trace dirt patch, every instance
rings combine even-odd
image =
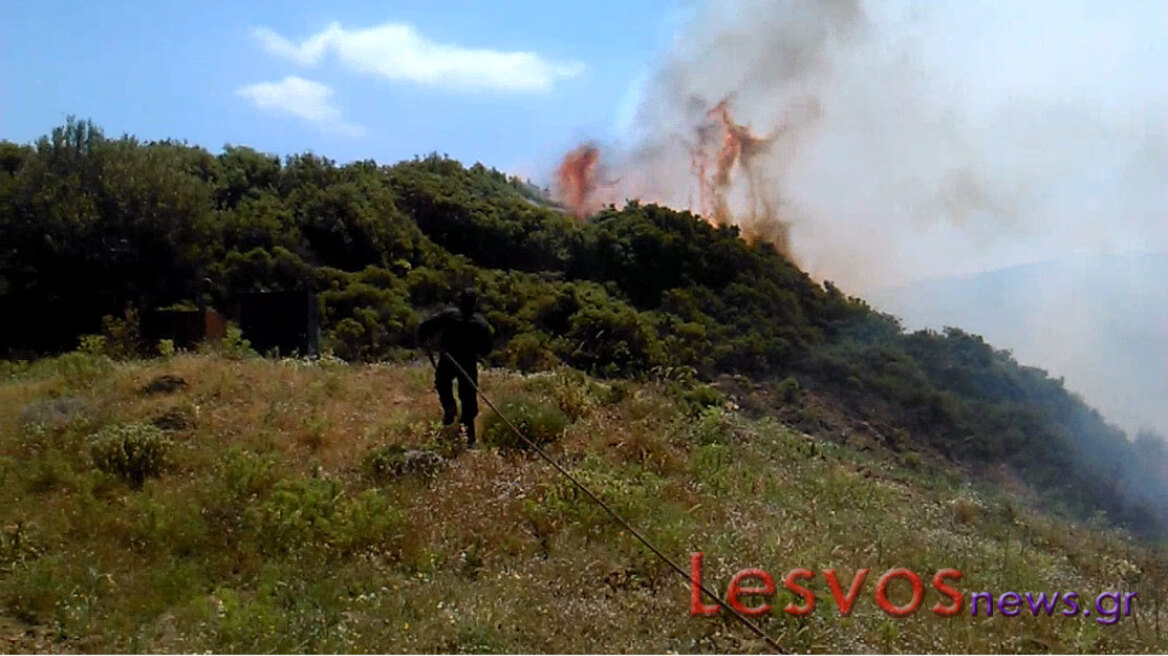
[[[166,374],[154,378],[148,383],[140,389],[140,393],[147,396],[172,393],[186,388],[188,384],[184,378],[170,374]]]

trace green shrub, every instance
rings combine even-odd
[[[600,385],[600,396],[599,400],[601,404],[609,406],[619,404],[630,396],[631,392],[631,386],[628,381],[618,380],[614,380]]]
[[[63,596],[62,583],[59,576],[61,561],[60,556],[47,556],[22,564],[6,575],[4,582],[0,587],[5,613],[29,624],[35,624],[46,621],[53,612]]]
[[[103,377],[113,369],[112,363],[109,358],[103,355],[93,355],[81,352],[69,352],[43,362],[43,366],[39,362],[33,368],[38,371],[42,366],[47,370],[60,375],[64,380],[67,386],[73,388],[81,388],[90,386],[99,379]]]
[[[137,311],[131,307],[125,309],[122,319],[108,314],[102,318],[104,338],[102,342],[103,354],[115,360],[124,360],[133,358],[138,355],[141,349],[140,337],[139,318]]]
[[[73,472],[62,452],[57,449],[49,449],[27,465],[29,479],[28,477],[25,488],[30,492],[36,494],[45,493],[70,486],[75,479]]]
[[[79,339],[79,343],[78,350],[83,353],[96,356],[103,355],[107,352],[106,341],[105,335],[82,335]]]
[[[157,345],[157,350],[160,357],[165,358],[173,357],[177,351],[174,341],[171,339],[160,339]]]
[[[778,384],[778,392],[781,399],[786,402],[794,402],[798,397],[801,391],[801,386],[797,379],[790,375]]]
[[[374,490],[367,490],[356,496],[347,496],[338,480],[314,479],[278,481],[267,500],[247,511],[252,529],[261,551],[269,555],[294,553],[298,551],[313,551],[345,555],[372,548],[383,548],[386,541],[398,534],[405,521],[404,515]]]
[[[699,445],[720,444],[727,444],[733,440],[737,432],[737,423],[736,418],[721,407],[706,407],[699,415],[696,421],[690,427],[690,438]]]
[[[639,518],[643,520],[659,513],[664,506],[661,495],[664,479],[651,471],[637,467],[613,468],[610,464],[592,456],[586,456],[574,469],[573,473],[579,481],[624,517],[635,520]],[[570,481],[560,478],[548,490],[541,510],[567,519],[578,528],[601,526],[614,530],[619,530],[606,513],[586,496]]]
[[[150,424],[126,424],[105,429],[91,438],[89,448],[93,464],[97,469],[117,476],[135,488],[140,488],[147,478],[159,476],[162,471],[171,443],[159,428]]]
[[[589,414],[599,403],[599,398],[604,392],[603,388],[581,372],[565,367],[560,367],[555,373],[550,386],[550,391],[560,410],[571,421],[579,420]]]
[[[202,502],[185,495],[165,496],[158,493],[159,487],[148,487],[143,493],[135,496],[129,503],[130,518],[127,537],[129,544],[138,549],[153,549],[180,557],[191,556],[199,553],[208,544],[209,528],[201,511]]]
[[[914,452],[904,454],[903,461],[904,466],[914,471],[922,469],[923,464],[923,459],[918,453]]]
[[[244,450],[238,447],[232,447],[227,453],[221,465],[220,476],[225,489],[232,500],[241,501],[262,495],[273,487],[278,478],[276,470],[277,459],[271,455],[258,455]]]
[[[382,483],[398,476],[404,471],[406,448],[396,443],[372,448],[364,457],[362,461],[362,472],[374,482]]]
[[[32,365],[26,360],[0,360],[0,380],[15,380],[29,371]]]
[[[260,356],[257,352],[252,349],[250,341],[242,337],[242,331],[237,325],[229,323],[226,328],[224,337],[204,348],[208,348],[219,355],[231,359],[237,360]]]
[[[727,490],[732,470],[733,458],[728,446],[710,443],[694,449],[691,456],[690,467],[697,483],[716,492],[721,492]]]
[[[522,434],[537,445],[542,447],[559,439],[570,422],[565,414],[559,409],[521,398],[508,398],[497,405],[501,413],[509,419]],[[492,413],[483,421],[483,442],[499,448],[524,450],[528,448],[527,444],[518,438],[506,423]]]
[[[529,332],[518,335],[509,341],[505,347],[494,357],[494,361],[505,367],[525,372],[543,371],[553,368],[559,363],[559,359],[551,349],[551,340],[539,333]]]
[[[716,389],[708,385],[699,383],[683,392],[681,396],[687,408],[688,412],[691,416],[698,416],[706,409],[712,407],[721,407],[725,401],[724,395]]]

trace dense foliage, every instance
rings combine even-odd
[[[11,356],[66,350],[131,308],[192,303],[199,294],[230,316],[241,292],[311,288],[318,296],[325,346],[345,360],[393,359],[414,347],[418,321],[462,286],[477,286],[497,338],[492,363],[528,371],[562,363],[604,376],[650,375],[686,369],[706,378],[727,372],[762,379],[797,378],[802,385],[837,399],[859,417],[877,418],[957,461],[1007,467],[1011,473],[1077,515],[1100,511],[1142,530],[1158,530],[1165,510],[1164,453],[1157,439],[1132,442],[1043,371],[1020,366],[1008,355],[959,330],[905,334],[898,322],[828,284],[818,285],[767,243],[748,243],[734,227],[716,227],[687,212],[633,202],[579,222],[558,210],[530,185],[478,164],[469,168],[437,154],[384,167],[368,160],[342,165],[311,153],[280,159],[243,147],[227,147],[219,156],[186,144],[106,138],[92,123],[71,120],[31,146],[0,142],[0,310],[7,319],[0,328],[0,345]]]

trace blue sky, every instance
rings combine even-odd
[[[539,178],[553,157],[579,138],[611,135],[622,111],[627,113],[632,85],[667,47],[681,15],[677,1],[632,0],[579,3],[449,0],[421,2],[133,2],[117,0],[105,2],[60,1],[11,3],[4,9],[5,37],[0,43],[0,138],[27,143],[73,115],[92,119],[112,135],[128,132],[145,139],[176,137],[218,151],[225,143],[242,144],[281,154],[310,150],[344,161],[368,158],[390,162],[434,151]],[[385,54],[396,47],[405,58],[386,63]]]
[[[626,128],[646,78],[672,71],[671,84],[646,97],[669,119],[684,113],[687,98],[739,96],[739,120],[777,128],[804,93],[814,97],[823,113],[803,129],[789,154],[777,149],[769,188],[784,204],[796,254],[811,273],[855,288],[976,271],[1087,252],[1163,251],[1168,248],[1166,222],[1168,158],[1167,12],[1158,0],[1101,3],[1089,0],[862,0],[863,11],[872,28],[805,55],[822,64],[804,77],[774,79],[786,46],[814,43],[815,25],[830,25],[842,0],[611,0],[565,3],[531,0],[257,1],[27,0],[5,4],[0,43],[0,138],[28,143],[73,115],[94,120],[112,135],[184,139],[216,152],[231,143],[283,155],[310,150],[343,162],[371,158],[386,164],[436,151],[547,184],[559,156],[581,141],[594,138],[606,146],[607,179],[636,181],[647,170],[660,188],[616,190],[680,207],[693,183],[687,153],[657,150],[664,162],[625,157],[643,135]],[[679,144],[675,123],[655,120],[648,125],[649,145]]]

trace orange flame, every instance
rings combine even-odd
[[[600,154],[596,145],[585,143],[566,154],[557,170],[558,193],[562,201],[572,213],[581,218],[588,216],[595,209],[592,197],[598,186],[598,168]]]
[[[737,223],[741,225],[746,236],[770,242],[782,252],[789,253],[788,225],[779,218],[776,198],[759,157],[767,152],[779,134],[777,130],[766,136],[755,135],[749,127],[735,122],[728,97],[704,113],[705,121],[694,127],[694,136],[689,146],[690,171],[696,178],[699,194],[697,211],[710,222],[722,225]],[[556,172],[559,200],[575,215],[582,218],[600,209],[599,191],[615,183],[600,180],[603,172],[598,147],[586,142],[565,155]],[[729,198],[737,178],[744,178],[748,206],[743,214],[736,217],[732,215]]]

